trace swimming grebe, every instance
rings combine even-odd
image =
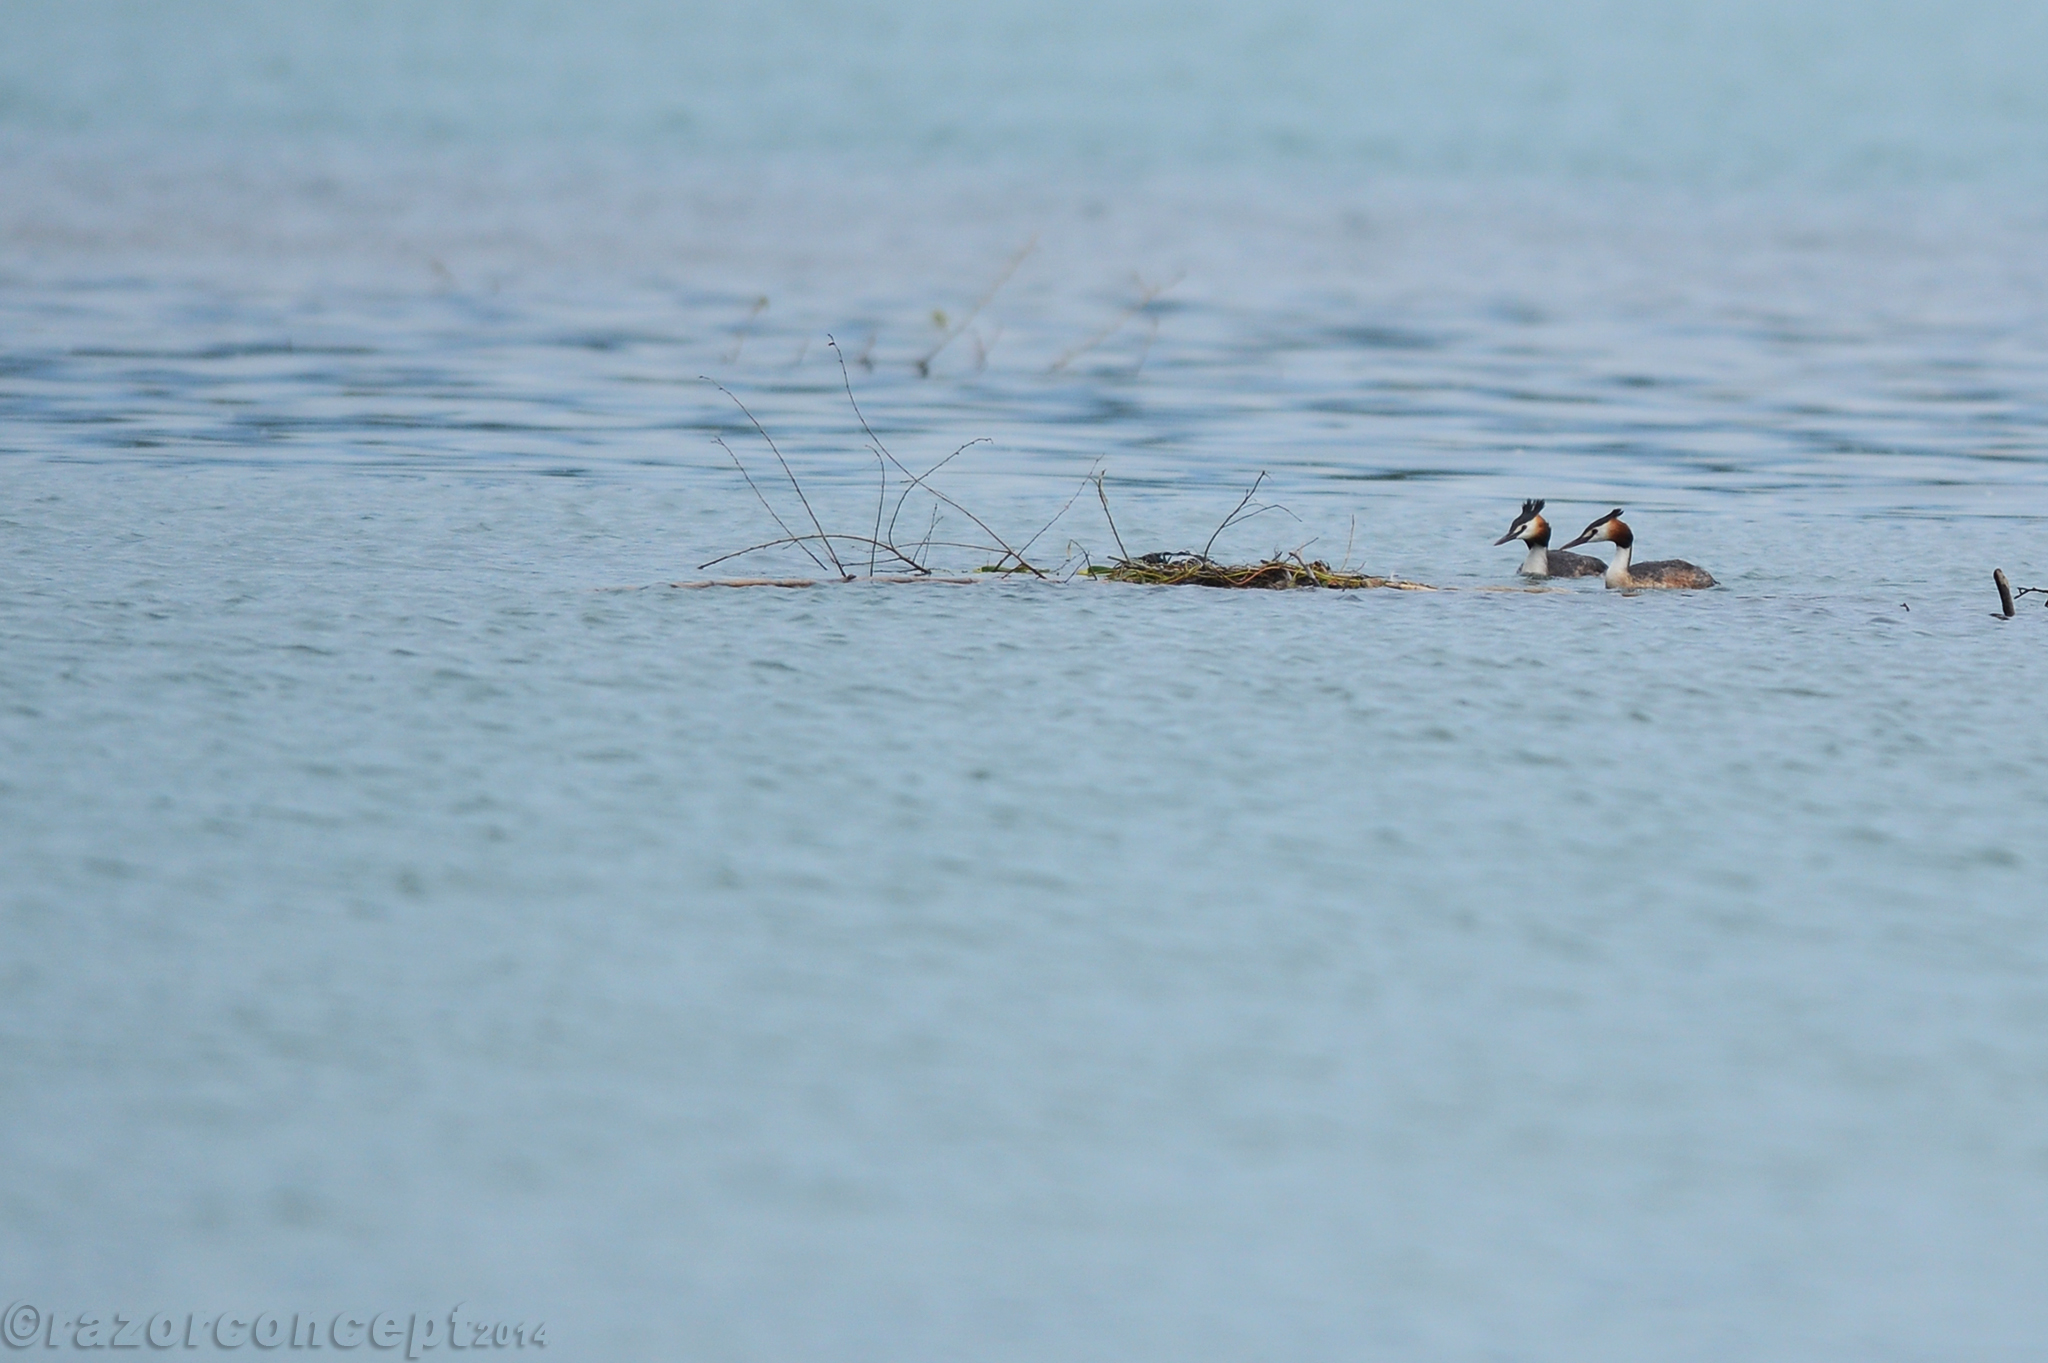
[[[1517,572],[1533,578],[1561,577],[1568,578],[1599,576],[1605,572],[1606,564],[1597,558],[1549,549],[1551,527],[1539,513],[1545,504],[1542,500],[1525,500],[1521,511],[1506,534],[1496,541],[1496,546],[1516,539],[1529,544],[1528,554]]]
[[[1616,555],[1604,572],[1604,583],[1609,588],[1669,588],[1688,589],[1713,587],[1717,582],[1702,568],[1681,560],[1666,560],[1635,564],[1631,562],[1633,531],[1620,519],[1621,509],[1617,508],[1587,527],[1586,531],[1568,544],[1566,548],[1593,541],[1607,541],[1616,544]]]

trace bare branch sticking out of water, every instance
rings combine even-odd
[[[1130,556],[1122,541],[1109,507],[1104,486],[1104,476],[1098,473],[1096,480],[1099,500],[1117,546],[1120,560],[1129,561]]]
[[[769,299],[764,295],[755,299],[747,316],[738,328],[734,344],[731,350],[724,358],[723,362],[728,365],[736,363],[747,339],[751,326],[761,313],[769,307]]]
[[[969,549],[984,555],[1001,555],[990,570],[1023,572],[1042,578],[1046,575],[976,514],[930,484],[930,477],[968,448],[987,441],[984,437],[965,443],[921,474],[913,474],[889,449],[865,417],[852,390],[846,360],[834,337],[826,337],[839,362],[849,403],[877,461],[879,477],[873,533],[865,535],[827,530],[780,448],[744,402],[723,385],[704,377],[739,408],[770,448],[812,524],[813,533],[798,533],[780,516],[732,448],[718,435],[713,440],[724,450],[783,535],[716,557],[699,566],[702,570],[747,554],[794,545],[823,572],[828,560],[843,582],[856,580],[835,549],[841,543],[869,549],[868,578],[878,577],[885,558],[919,576],[932,575],[924,556],[932,547]],[[909,496],[920,489],[933,500],[931,518],[921,542],[907,549],[896,543],[895,528]],[[938,540],[940,506],[956,510],[982,531],[990,542]],[[882,524],[892,465],[906,481],[886,528]],[[1050,528],[1051,521],[1032,538],[1033,542]]]
[[[926,470],[924,474],[913,477],[905,488],[891,514],[889,522],[889,534],[893,536],[898,518],[910,494],[934,474],[941,470],[954,459],[975,445],[993,443],[988,437],[978,437],[960,446]]]
[[[1261,471],[1237,507],[1218,525],[1201,552],[1201,557],[1207,560],[1215,540],[1220,534],[1242,518],[1249,519],[1244,513],[1267,475]]]
[[[1042,573],[1008,545],[996,531],[974,513],[934,487],[928,481],[930,477],[964,450],[978,443],[987,443],[985,438],[978,438],[961,446],[922,475],[913,475],[887,447],[872,429],[853,394],[843,352],[828,332],[827,341],[839,360],[843,383],[851,407],[864,432],[879,452],[911,481],[911,488],[923,487],[929,495],[964,515],[986,534],[990,536],[1020,568],[1042,578]]]
[[[931,364],[975,319],[1005,285],[1036,247],[1038,240],[1035,232],[1020,250],[1012,257],[992,284],[965,316],[947,330],[935,346],[914,363],[920,377],[929,377]]]
[[[838,559],[824,530],[792,470],[772,438],[754,415],[739,398],[723,385],[704,376],[700,376],[705,382],[710,382],[735,403],[767,443],[791,484],[811,521],[824,548],[834,567],[844,579],[852,577]]]
[[[1058,357],[1047,370],[1048,374],[1059,373],[1077,359],[1098,347],[1113,336],[1134,317],[1143,312],[1161,295],[1175,286],[1186,277],[1184,272],[1161,284],[1148,287],[1140,277],[1137,281],[1140,291],[1138,300],[1119,313],[1111,322]],[[1144,350],[1147,356],[1157,333],[1157,320],[1155,316],[1151,335]],[[1137,367],[1142,368],[1145,356],[1141,355]]]
[[[979,373],[985,371],[989,354],[1002,336],[1003,328],[998,324],[991,336],[984,339],[977,327],[970,333],[975,345],[975,371]]]
[[[1098,480],[1098,476],[1092,468],[1090,474],[1084,478],[1074,492],[1061,507],[1058,512],[1027,540],[1022,547],[1022,551],[1026,552],[1048,531],[1062,518],[1090,483]],[[1102,462],[1098,459],[1097,466]]]
[[[887,483],[887,467],[878,450],[875,454],[877,461],[880,480],[875,517],[874,539],[870,541],[870,553],[869,576],[874,576],[876,565],[876,547],[879,543],[882,511],[886,497]]]
[[[785,542],[798,544],[822,572],[825,566],[810,550],[800,537],[795,536],[751,478],[744,465],[721,437],[713,436],[714,442],[728,454],[746,482],[778,527],[784,531]]]
[[[1155,315],[1151,319],[1145,343],[1141,348],[1138,358],[1131,371],[1133,378],[1142,371],[1156,342],[1160,326],[1159,318]]]

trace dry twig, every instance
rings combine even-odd
[[[789,465],[772,438],[754,415],[741,400],[723,385],[705,376],[700,376],[703,381],[710,382],[735,403],[762,436],[773,452],[810,518],[833,566],[844,577],[850,578],[831,547],[830,541]]]
[[[1058,357],[1048,369],[1048,373],[1059,373],[1075,360],[1097,347],[1114,335],[1134,316],[1147,309],[1158,297],[1178,284],[1186,276],[1184,271],[1163,284],[1148,287],[1140,277],[1138,281],[1140,293],[1137,301],[1123,310],[1108,324]],[[1156,337],[1156,319],[1153,333]],[[1139,367],[1144,363],[1141,355]],[[1146,350],[1150,349],[1149,339]]]
[[[914,363],[920,377],[929,377],[931,363],[968,327],[1008,281],[1036,247],[1038,239],[1034,233],[1023,247],[1013,256],[989,288],[962,319],[947,331],[933,348]]]
[[[964,515],[993,540],[1023,569],[1043,578],[1044,574],[1031,565],[995,531],[971,511],[928,483],[929,477],[966,449],[980,443],[988,443],[986,438],[977,438],[959,447],[923,475],[914,475],[887,447],[876,434],[860,409],[852,391],[843,353],[832,336],[828,335],[828,343],[839,359],[844,387],[854,414],[876,449],[910,480],[912,489],[921,486],[931,496]]]
[[[732,364],[737,362],[753,322],[769,305],[769,299],[764,295],[756,298],[746,318],[738,328],[734,344],[731,350],[724,358],[724,363]]]

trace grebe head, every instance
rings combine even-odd
[[[1547,523],[1540,515],[1544,502],[1540,500],[1524,500],[1521,511],[1511,525],[1508,532],[1495,542],[1497,546],[1513,540],[1520,540],[1531,543],[1547,543],[1549,528]]]
[[[1577,537],[1564,546],[1566,550],[1589,542],[1610,541],[1626,548],[1632,544],[1632,532],[1620,518],[1623,509],[1617,508],[1593,522]]]

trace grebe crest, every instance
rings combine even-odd
[[[1605,586],[1618,589],[1661,588],[1676,589],[1699,589],[1716,586],[1715,580],[1706,570],[1683,560],[1664,560],[1633,564],[1632,559],[1633,532],[1621,519],[1622,509],[1617,508],[1595,521],[1565,548],[1589,542],[1605,541],[1615,544],[1617,553],[1603,574]]]
[[[1545,503],[1538,499],[1525,501],[1507,533],[1495,542],[1497,546],[1516,539],[1528,544],[1528,553],[1518,571],[1521,575],[1534,578],[1600,576],[1607,566],[1596,558],[1549,549],[1551,528],[1540,513]]]

